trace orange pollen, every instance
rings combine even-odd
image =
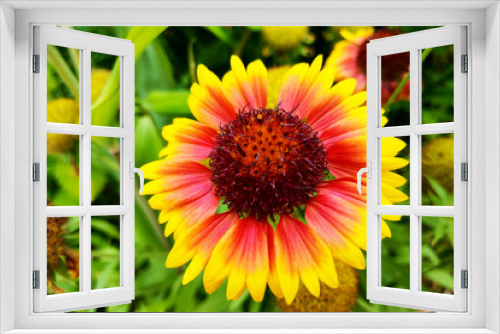
[[[222,197],[229,208],[236,211],[241,215],[252,215],[263,220],[276,214],[291,213],[293,209],[307,203],[315,193],[317,184],[324,180],[327,169],[326,152],[320,139],[310,126],[293,114],[293,110],[288,112],[278,107],[274,109],[258,109],[240,110],[235,120],[222,126],[216,140],[216,145],[210,154],[210,164],[216,195]]]

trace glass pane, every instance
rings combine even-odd
[[[79,182],[79,153],[80,149],[79,144],[79,136],[74,135],[54,134],[47,134],[47,199],[48,205],[61,206],[78,206],[80,203],[79,193],[80,195]]]
[[[409,205],[410,187],[409,183],[410,173],[409,159],[410,149],[409,136],[402,137],[391,137],[381,138],[381,205]]]
[[[387,55],[381,57],[381,93],[380,91],[382,109],[381,126],[401,126],[410,124],[410,77],[409,73],[410,63],[410,52]]]
[[[80,119],[79,106],[79,62],[80,50],[56,46],[48,45],[47,48],[47,122],[74,124],[79,124]]]
[[[384,230],[384,223],[389,226],[391,233],[391,237],[386,237],[382,239],[381,250],[381,286],[386,287],[392,287],[402,289],[410,289],[410,221],[409,216],[399,216],[399,220],[394,220],[396,216],[387,216],[383,215],[381,220],[382,224],[382,233]]]
[[[447,206],[454,206],[454,134],[440,134],[438,135],[422,135],[422,205]]]
[[[98,137],[93,136],[91,142],[91,199],[92,205],[121,205],[120,184],[120,138]]]
[[[454,54],[453,45],[449,45],[422,50],[422,91],[421,95],[422,117],[422,124],[445,122],[454,122]]]
[[[93,290],[120,286],[120,234],[121,216],[95,216],[91,218],[91,253],[92,257],[91,270],[91,285]]]
[[[449,294],[453,294],[454,288],[454,219],[451,217],[421,217],[422,235],[422,248],[421,252],[422,266],[422,291],[426,291]]]
[[[80,217],[75,217],[65,218],[59,217],[49,217],[47,220],[47,295],[74,292],[80,291],[79,284],[79,249],[80,239],[79,235]]]
[[[120,127],[120,79],[119,75],[112,78],[111,74],[113,67],[118,65],[121,57],[101,53],[91,52],[91,98],[92,106],[91,125],[96,126],[105,126]],[[116,73],[120,73],[118,70]]]

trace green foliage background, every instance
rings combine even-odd
[[[133,40],[136,48],[135,118],[136,126],[136,167],[158,159],[158,153],[166,144],[161,135],[162,128],[177,117],[193,118],[186,102],[191,84],[196,80],[195,69],[198,64],[204,64],[221,78],[229,69],[229,59],[232,54],[238,54],[245,64],[260,57],[268,68],[301,62],[311,62],[319,53],[327,57],[336,43],[342,40],[338,27],[310,27],[308,36],[297,46],[286,52],[275,50],[264,42],[260,27],[73,27],[73,29]],[[84,312],[270,312],[279,311],[273,295],[267,292],[263,303],[255,303],[246,291],[237,301],[226,301],[225,284],[210,296],[204,290],[201,276],[186,286],[180,285],[184,268],[167,269],[164,264],[173,239],[163,237],[163,227],[157,223],[158,212],[152,211],[147,202],[147,198],[136,195],[135,201],[136,213],[135,219],[136,297],[133,303],[90,310]],[[424,290],[448,293],[453,289],[453,221],[448,218],[423,218],[423,256]],[[423,72],[425,100],[423,106],[425,123],[448,121],[453,114],[453,99],[447,97],[453,96],[452,57],[448,48],[431,51],[429,58],[430,62],[441,65]],[[100,217],[92,221],[92,288],[110,287],[119,285],[119,229],[111,217]],[[93,188],[94,204],[107,204],[119,194],[119,145],[113,141],[95,138],[92,143]],[[393,237],[382,242],[383,283],[388,286],[409,288],[409,223],[403,218],[400,222],[389,222]],[[95,57],[93,68],[103,68],[111,71],[110,77],[103,89],[102,93],[92,106],[92,124],[97,125],[117,126],[119,88],[118,83],[119,65],[114,59],[104,55]],[[74,186],[78,184],[78,176],[74,176],[72,191],[60,186],[68,182],[68,165],[77,164],[78,150],[74,148],[65,153],[49,155],[48,179],[50,198],[61,198],[59,205],[65,205],[64,201],[74,201]],[[62,52],[60,59],[52,59],[52,76],[48,83],[49,99],[65,96],[72,97],[72,81],[64,78],[61,62],[66,64],[69,78],[78,71],[71,54]],[[390,312],[413,311],[407,309],[371,304],[366,299],[366,276],[364,270],[359,270],[359,294],[354,312]],[[430,205],[453,205],[453,194],[430,177],[430,186],[424,194],[424,202]],[[76,282],[65,271],[67,267],[61,266],[53,275],[57,285],[68,291],[74,291]],[[397,101],[386,109],[387,118],[397,121],[406,118],[407,101]],[[70,220],[64,236],[67,245],[77,249],[78,224]],[[398,27],[404,33],[425,29],[430,27]],[[399,156],[409,159],[409,150],[405,149]],[[408,168],[398,172],[409,179]],[[401,188],[406,193],[410,192],[407,184]]]

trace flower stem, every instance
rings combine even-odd
[[[197,82],[196,62],[194,56],[194,44],[196,40],[194,39],[193,39],[189,41],[188,48],[188,59],[190,74],[192,82],[193,83],[197,83],[198,81]]]
[[[55,46],[49,45],[47,48],[47,56],[54,68],[68,88],[71,93],[75,98],[77,102],[79,99],[79,81],[72,72],[68,65],[60,53]]]
[[[408,72],[403,79],[398,85],[387,101],[384,107],[386,109],[390,108],[389,107],[400,93],[408,81],[410,76],[410,72]],[[432,51],[432,48],[428,48],[423,51],[421,57],[421,62],[423,63],[426,58],[431,51]]]
[[[245,29],[245,30],[242,37],[240,41],[235,49],[234,53],[240,58],[248,41],[252,33],[252,31],[248,29]]]
[[[157,220],[157,217],[148,204],[145,198],[137,193],[135,195],[135,200],[138,205],[142,211],[148,222],[154,231],[163,246],[167,251],[171,249],[171,245],[169,243],[168,239],[164,237],[162,229]]]

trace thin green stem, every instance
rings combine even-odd
[[[192,83],[197,83],[196,64],[196,62],[194,58],[194,45],[195,41],[194,39],[190,41],[188,45],[188,59],[189,67]]]
[[[388,109],[392,103],[393,103],[404,87],[408,81],[410,77],[410,72],[408,72],[403,79],[398,85],[387,101],[384,107],[386,109]],[[432,48],[428,48],[423,51],[422,54],[421,58],[421,62],[423,62],[432,50]]]
[[[76,73],[79,73],[80,67],[79,69],[80,63],[79,61],[80,57],[80,51],[76,49],[71,48],[70,47],[69,52],[73,67],[74,67]]]
[[[55,46],[49,45],[47,48],[47,55],[49,60],[54,68],[68,88],[71,93],[78,102],[79,99],[79,81],[72,72],[68,65],[60,53]]]
[[[245,29],[244,33],[234,52],[240,58],[246,45],[252,33],[252,31],[248,29]]]
[[[167,238],[165,238],[161,227],[157,220],[157,218],[155,214],[152,210],[144,197],[136,193],[135,196],[135,200],[138,205],[141,209],[155,233],[158,237],[164,247],[167,251],[171,249],[171,246]]]

